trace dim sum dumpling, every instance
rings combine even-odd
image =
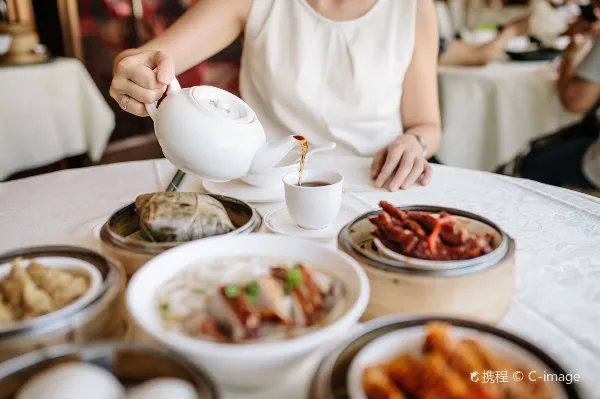
[[[0,294],[0,325],[4,323],[6,323],[10,322],[14,320],[14,316],[11,311],[9,305],[5,304],[1,293]]]
[[[160,193],[139,195],[135,203],[139,219],[140,228],[152,240],[158,242],[183,242],[228,233],[235,228],[222,204],[211,196],[197,193],[175,192],[177,193]]]
[[[26,317],[31,317],[48,313],[54,310],[54,302],[49,294],[38,288],[32,279],[22,267],[18,258],[14,263],[8,276],[1,283],[4,296],[8,299],[9,304],[11,308],[24,310]]]
[[[86,279],[79,276],[75,276],[68,272],[56,268],[46,267],[37,262],[32,262],[27,269],[27,272],[36,285],[48,293],[52,298],[57,308],[61,308],[71,303],[86,292],[88,288],[88,283]]]

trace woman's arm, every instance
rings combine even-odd
[[[557,84],[560,99],[565,109],[571,112],[582,113],[586,112],[596,105],[600,97],[600,82],[595,81],[582,78],[576,75],[575,72],[578,65],[578,60],[580,52],[576,45],[572,44],[565,51],[559,69],[559,76]],[[596,68],[600,69],[600,62]]]
[[[559,75],[557,86],[561,102],[566,109],[572,112],[584,113],[594,107],[600,99],[600,2],[596,1],[594,12],[597,18],[596,22],[590,22],[580,18],[571,25],[567,32],[571,37],[571,44],[563,51],[562,60],[559,69]],[[594,43],[590,49],[589,44],[594,39]]]
[[[428,159],[437,152],[441,139],[441,125],[438,92],[437,65],[437,54],[439,37],[437,28],[435,8],[432,0],[418,0],[415,45],[411,63],[406,74],[403,86],[403,96],[401,104],[401,116],[405,134],[413,134],[422,137],[426,143],[428,150],[426,155]]]
[[[400,112],[404,129],[404,134],[386,148],[377,153],[372,165],[372,176],[376,181],[377,187],[382,187],[389,181],[388,188],[393,191],[401,187],[404,189],[408,188],[423,175],[421,183],[425,185],[429,182],[431,169],[425,158],[432,156],[438,150],[441,139],[441,126],[438,95],[437,72],[438,42],[439,38],[436,20],[436,13],[434,4],[432,0],[417,0],[416,30],[415,43],[411,63],[406,74],[403,86],[403,94]],[[423,149],[417,136],[424,141],[427,147],[427,152],[423,156]]]
[[[439,61],[440,65],[467,66],[483,66],[499,59],[505,55],[509,42],[516,37],[529,34],[531,18],[529,16],[508,24],[494,39],[487,43],[479,46],[471,45],[461,40],[455,40],[451,41],[447,50],[440,56]]]
[[[161,35],[140,47],[140,50],[153,50],[166,52],[175,61],[177,75],[183,72],[214,55],[228,46],[241,34],[244,28],[250,7],[251,0],[200,0],[185,13]]]
[[[128,112],[138,115],[146,115],[144,104],[151,103],[158,100],[164,92],[166,85],[178,74],[205,60],[225,48],[235,40],[243,30],[252,0],[200,0],[162,34],[139,48],[127,50],[117,56],[114,62],[114,76],[110,91],[111,96]]]

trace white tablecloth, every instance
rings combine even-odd
[[[399,204],[436,204],[459,208],[478,213],[496,222],[516,239],[518,249],[516,293],[511,309],[501,326],[525,337],[546,350],[570,371],[581,375],[583,385],[594,399],[600,397],[600,385],[596,382],[600,369],[600,201],[578,193],[487,173],[436,166],[431,185],[395,193],[371,190],[368,178],[369,159],[320,157],[312,162],[317,167],[335,167],[343,173],[348,184],[344,199],[345,205],[361,212],[376,208],[378,201],[383,199]],[[175,169],[165,160],[117,164],[66,171],[0,184],[0,251],[38,244],[73,244],[98,249],[98,242],[91,231],[115,210],[132,201],[138,194],[165,189]],[[313,358],[287,381],[276,384],[268,390],[249,394],[226,392],[226,399],[299,399],[305,397],[306,388],[317,359]],[[199,182],[188,176],[183,186],[183,190],[200,189]],[[281,208],[283,204],[257,205],[259,211]]]
[[[555,73],[548,63],[497,62],[484,67],[454,67],[440,66],[439,73],[440,99],[443,127],[442,145],[438,155],[444,164],[479,170],[493,170],[500,165],[509,161],[527,146],[530,140],[543,136],[580,119],[580,115],[572,114],[565,111],[560,103],[555,87]]]
[[[71,156],[87,153],[92,161],[98,161],[101,157],[114,127],[114,115],[83,65],[76,59],[60,58],[46,64],[30,66],[0,68],[0,181],[15,172],[49,164]]]

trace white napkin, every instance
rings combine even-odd
[[[562,18],[560,13],[555,10],[546,0],[537,0],[532,4],[531,19],[531,34],[542,42],[545,46],[553,46],[556,41],[559,37],[568,27],[568,22]]]

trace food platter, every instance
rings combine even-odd
[[[129,386],[135,385],[148,380],[164,377],[175,378],[190,382],[196,388],[199,399],[218,399],[222,398],[220,391],[209,372],[203,368],[192,364],[180,356],[160,349],[126,343],[99,343],[86,345],[61,345],[42,351],[33,352],[4,363],[0,367],[0,399],[12,398],[15,393],[23,387],[24,383],[41,372],[63,364],[89,364],[99,366],[113,374],[123,383]],[[87,398],[90,394],[89,387],[82,387],[81,394]]]
[[[96,269],[101,277],[100,287],[94,291],[90,291],[90,300],[82,297],[84,301],[71,308],[64,308],[39,317],[32,318],[25,323],[5,324],[0,332],[0,360],[6,360],[34,350],[58,344],[76,342],[87,342],[95,340],[120,339],[126,334],[126,318],[122,311],[121,303],[125,282],[125,277],[120,268],[93,251],[81,248],[68,246],[48,246],[18,249],[0,255],[0,264],[8,264],[19,258],[25,261],[38,259],[51,264],[87,265]]]
[[[350,368],[360,365],[361,355],[369,359],[374,355],[378,356],[383,351],[370,352],[377,346],[377,341],[386,345],[397,345],[388,348],[388,353],[382,356],[392,354],[405,346],[414,345],[416,337],[422,336],[422,332],[425,325],[432,322],[439,322],[446,323],[464,335],[482,340],[487,344],[492,343],[493,348],[501,348],[502,352],[522,360],[529,364],[533,363],[541,367],[546,373],[556,375],[567,375],[565,369],[555,361],[552,357],[536,346],[506,331],[488,325],[466,320],[444,317],[410,318],[395,316],[372,321],[364,325],[362,329],[340,343],[325,355],[312,378],[309,399],[360,399],[360,396],[352,396],[348,388],[355,385],[350,379],[354,377]],[[577,383],[563,383],[553,387],[553,398],[561,398],[578,399],[582,398]]]
[[[178,246],[181,242],[151,242],[129,238],[140,229],[140,223],[135,204],[132,203],[116,211],[103,226],[100,232],[101,251],[106,256],[122,265],[128,276],[132,275],[144,264],[153,257],[167,250]],[[235,228],[235,229],[226,235],[248,234],[258,231],[262,224],[262,217],[255,209],[245,202],[233,198],[210,194],[210,196],[220,202],[224,207]]]
[[[507,253],[511,240],[495,223],[476,214],[452,208],[421,205],[399,206],[399,211],[418,212],[437,214],[444,212],[453,215],[466,230],[478,235],[489,234],[493,237],[493,251],[487,254],[472,259],[443,261],[431,260],[425,260],[400,254],[387,247],[373,234],[373,224],[368,220],[380,214],[380,210],[369,212],[360,216],[348,224],[340,233],[340,237],[348,237],[347,242],[355,251],[364,255],[384,267],[393,267],[402,269],[429,271],[456,273],[469,272],[471,269],[458,270],[478,266],[492,265],[500,261]]]
[[[401,260],[383,255],[374,244],[374,226],[370,219],[380,214],[381,210],[371,211],[359,216],[344,227],[337,236],[339,249],[357,260],[367,272],[372,290],[378,294],[372,296],[362,320],[368,320],[392,314],[423,315],[445,314],[495,324],[502,320],[511,305],[515,281],[515,241],[492,222],[478,215],[457,209],[419,205],[397,207],[398,210],[436,213],[447,212],[453,215],[470,219],[488,225],[498,232],[502,240],[494,250],[488,254],[474,259],[442,262],[426,261],[408,257]],[[502,242],[506,242],[504,249]]]
[[[338,336],[354,325],[363,312],[369,297],[368,281],[363,271],[352,259],[336,251],[313,242],[268,234],[255,234],[250,236],[238,236],[222,237],[196,241],[180,246],[153,259],[134,276],[129,285],[127,293],[127,306],[137,328],[152,339],[178,352],[185,353],[195,361],[208,364],[219,382],[229,386],[244,387],[256,387],[289,370],[319,347],[333,341]],[[340,280],[344,285],[347,307],[341,316],[330,323],[306,334],[287,340],[278,340],[256,343],[225,344],[206,341],[165,330],[160,315],[160,308],[156,301],[156,295],[163,286],[180,273],[193,267],[206,269],[212,265],[205,260],[227,258],[235,260],[234,265],[224,271],[230,275],[237,265],[245,266],[243,257],[259,260],[261,265],[272,264],[273,259],[305,262]],[[239,281],[237,277],[227,281]],[[241,268],[243,275],[248,272]],[[187,280],[192,281],[191,275]]]
[[[54,310],[50,313],[41,315],[27,320],[18,321],[8,324],[0,325],[0,334],[6,332],[23,328],[29,328],[42,325],[67,316],[88,305],[97,298],[102,288],[103,278],[99,270],[91,264],[83,260],[69,257],[53,256],[48,257],[39,257],[34,259],[20,260],[20,266],[27,270],[28,266],[34,262],[43,267],[52,268],[56,270],[85,278],[89,284],[86,288],[85,293],[74,300],[74,301],[59,309]],[[0,265],[0,281],[6,279],[11,273],[15,260]]]

